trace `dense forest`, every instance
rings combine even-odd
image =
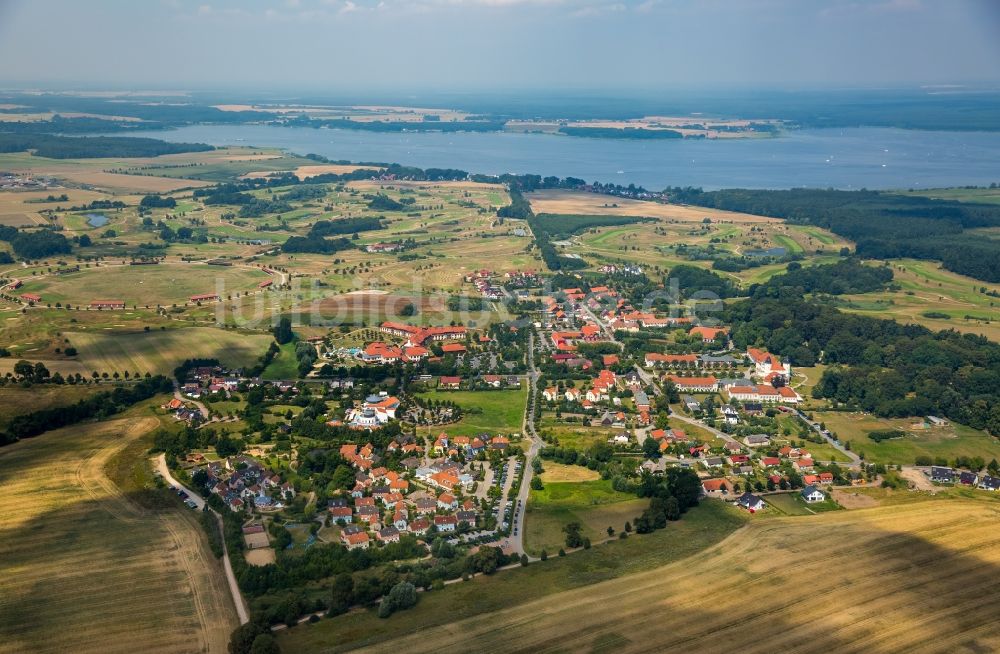
[[[967,229],[1000,226],[1000,205],[977,204],[869,191],[844,191],[809,189],[795,189],[784,191],[733,189],[707,192],[696,188],[671,188],[667,192],[673,202],[783,218],[792,223],[815,225],[857,242],[857,255],[869,258],[896,258],[905,257],[940,260],[947,269],[985,281],[1000,282],[1000,240],[981,234],[968,234]]]
[[[310,230],[310,234],[314,236],[325,236],[351,234],[367,231],[377,230],[382,227],[382,223],[380,219],[376,217],[349,217],[331,221],[325,220],[319,220],[313,224]]]
[[[867,293],[885,289],[893,279],[893,271],[887,266],[866,266],[854,257],[832,264],[804,267],[796,261],[788,265],[786,273],[776,275],[765,283],[751,287],[750,294],[755,297],[799,297],[808,293],[823,293],[833,295]]]
[[[949,331],[934,332],[922,326],[844,313],[830,307],[817,306],[804,300],[785,297],[738,302],[727,309],[727,319],[733,326],[732,338],[738,347],[762,346],[775,353],[789,358],[794,366],[810,366],[820,361],[830,365],[814,389],[814,396],[832,399],[885,417],[895,417],[934,414],[1000,436],[1000,345],[980,336]]]
[[[19,134],[4,131],[0,133],[0,152],[19,152],[32,150],[36,156],[59,159],[85,158],[140,157],[160,156],[160,155],[214,150],[213,146],[200,143],[172,143],[150,138],[98,136],[94,137],[73,137],[48,134]]]
[[[67,254],[71,253],[71,242],[61,234],[49,229],[42,229],[34,231],[21,231],[8,227],[3,227],[0,231],[0,240],[5,240],[11,242],[12,248],[17,255],[26,260],[41,259],[52,255]]]
[[[282,251],[286,253],[304,253],[331,254],[354,247],[351,241],[345,238],[338,238],[334,239],[324,238],[311,233],[306,236],[293,236],[286,240],[282,245]]]
[[[672,282],[676,282],[679,290],[684,298],[701,297],[710,294],[720,298],[727,298],[734,297],[740,294],[739,290],[730,279],[721,276],[705,269],[689,265],[678,265],[670,269],[667,283],[669,287]]]

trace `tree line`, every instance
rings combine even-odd
[[[172,388],[172,384],[168,377],[159,375],[144,379],[128,387],[118,387],[81,400],[73,404],[66,406],[40,410],[12,418],[4,433],[0,433],[0,445],[10,444],[22,439],[36,436],[45,432],[92,419],[102,419],[120,412],[130,406],[159,394],[169,392]]]

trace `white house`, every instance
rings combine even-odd
[[[744,492],[737,500],[738,505],[750,511],[755,512],[761,510],[765,507],[764,501],[759,497],[749,492]]]
[[[826,498],[825,494],[813,485],[809,485],[801,490],[800,494],[804,500],[808,503],[823,502]]]

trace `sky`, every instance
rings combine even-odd
[[[764,87],[775,88],[862,87],[1000,83],[1000,0],[547,0],[86,0],[0,0],[0,85],[8,87],[83,87],[147,89],[348,90],[666,89],[676,87]]]

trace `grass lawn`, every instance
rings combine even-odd
[[[543,490],[531,490],[526,511],[525,548],[529,553],[537,555],[545,548],[551,555],[564,545],[565,537],[562,529],[568,522],[579,522],[583,527],[583,535],[595,542],[607,538],[606,528],[610,526],[621,532],[626,521],[631,522],[648,506],[648,499],[639,499],[631,494],[613,491],[610,480],[593,480],[595,481],[557,482],[545,483]]]
[[[921,324],[931,329],[955,329],[962,332],[981,334],[993,340],[1000,340],[1000,311],[995,304],[995,298],[978,291],[983,287],[990,291],[1000,291],[1000,285],[988,283],[945,270],[937,262],[906,259],[890,261],[894,276],[894,281],[902,290],[894,292],[888,291],[858,295],[841,296],[838,306],[847,311],[896,319],[902,322]],[[881,265],[882,261],[873,261],[871,265]]]
[[[841,508],[836,502],[829,498],[825,501],[810,504],[804,501],[798,491],[792,493],[769,495],[764,497],[767,503],[783,515],[810,515],[833,510],[837,510]]]
[[[279,352],[265,369],[262,374],[262,379],[273,380],[286,380],[298,378],[298,362],[295,356],[295,342],[293,341],[279,346]]]
[[[443,431],[453,435],[473,435],[481,433],[520,433],[522,425],[527,396],[527,387],[521,389],[490,391],[448,391],[438,390],[421,394],[420,397],[429,400],[454,402],[463,409],[463,417],[458,423],[437,427],[421,427],[420,432],[435,433]]]
[[[583,452],[587,451],[591,446],[597,443],[606,443],[615,432],[622,430],[609,427],[587,427],[578,423],[568,423],[555,419],[554,415],[546,416],[544,413],[539,425],[539,430],[556,438],[560,447],[568,448]]]
[[[914,430],[913,425],[920,419],[884,419],[865,414],[841,412],[814,412],[815,419],[822,422],[843,441],[850,442],[852,450],[865,456],[866,461],[882,463],[913,464],[917,456],[943,457],[951,461],[958,456],[981,456],[987,461],[996,458],[1000,461],[1000,442],[984,432],[953,423],[948,426]],[[869,432],[883,429],[901,429],[907,434],[903,438],[888,440],[877,443],[866,436]]]
[[[410,634],[419,629],[453,622],[459,616],[491,615],[497,611],[559,592],[582,587],[650,569],[691,556],[719,542],[746,522],[746,517],[722,502],[705,502],[687,513],[682,520],[654,533],[605,544],[562,558],[553,556],[547,561],[485,577],[477,577],[467,582],[452,584],[440,591],[422,594],[418,605],[412,609],[394,614],[390,620],[379,620],[375,610],[361,610],[314,624],[278,632],[278,638],[283,651],[340,652]]]

